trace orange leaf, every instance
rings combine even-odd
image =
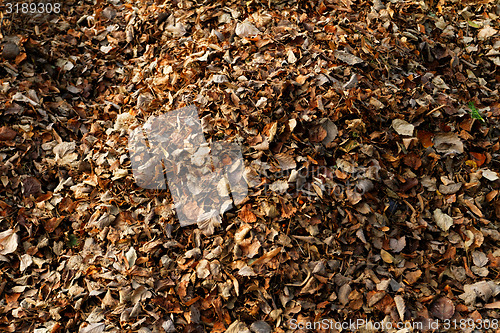
[[[473,200],[464,200],[464,202],[466,205],[473,213],[482,218],[483,216],[482,212],[479,209],[472,201]]]
[[[64,217],[53,217],[45,222],[44,225],[45,230],[49,233],[53,232],[59,225],[59,224],[63,221]]]
[[[212,328],[211,327],[211,331],[217,333],[221,332],[225,332],[226,330],[226,328],[222,322],[216,322]]]
[[[434,134],[430,132],[426,131],[421,131],[419,130],[417,134],[417,136],[424,148],[427,148],[433,146],[432,137],[433,139]]]
[[[190,306],[196,302],[200,299],[200,296],[199,295],[189,300],[184,303],[186,306]]]
[[[278,247],[266,253],[265,253],[259,258],[250,264],[249,266],[264,264],[268,262],[278,254],[281,250],[281,249],[282,248]]]
[[[474,120],[473,118],[468,118],[461,122],[459,126],[464,130],[469,132],[471,131]]]
[[[302,85],[303,84],[304,84],[308,77],[309,76],[304,75],[300,75],[296,78],[296,82]]]
[[[257,221],[257,217],[256,216],[251,210],[251,205],[249,204],[244,205],[238,214],[238,217],[242,219],[245,223],[252,223]]]
[[[38,203],[41,202],[49,200],[51,197],[52,199],[52,195],[53,193],[51,192],[47,192],[49,193],[43,194],[38,196],[35,201]]]
[[[327,9],[327,7],[323,4],[325,3],[321,2],[318,9],[318,12],[320,15],[324,13]]]
[[[326,25],[324,29],[325,29],[325,32],[330,33],[335,33],[336,31],[336,27],[332,25]]]
[[[15,64],[17,65],[19,64],[26,59],[27,56],[26,53],[22,52],[24,53],[20,53],[15,59]]]
[[[486,156],[483,154],[474,152],[470,152],[471,156],[475,159],[478,166],[478,167],[482,167],[480,166],[483,165],[486,159]]]
[[[8,304],[15,303],[16,303],[18,299],[21,294],[22,293],[13,293],[11,294],[5,294],[5,297]]]
[[[246,37],[247,40],[256,42],[260,40],[261,40],[260,36],[256,35],[258,36],[248,37]]]
[[[498,195],[499,191],[497,190],[493,190],[489,192],[486,196],[486,201],[489,202],[491,201]]]

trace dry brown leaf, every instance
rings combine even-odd
[[[455,307],[453,303],[449,298],[445,297],[440,297],[431,305],[430,312],[433,316],[441,320],[444,320],[452,318],[452,317],[455,312]]]
[[[0,126],[0,141],[2,141],[13,140],[17,134],[17,132],[10,128],[6,126],[2,126],[1,128]]]
[[[244,221],[246,223],[253,223],[257,221],[257,219],[256,215],[252,212],[250,204],[247,204],[243,206],[238,214],[238,217]]]
[[[250,266],[256,266],[268,263],[271,260],[279,253],[280,253],[281,249],[282,248],[278,247],[274,249],[268,252],[267,252],[256,260],[251,263]]]

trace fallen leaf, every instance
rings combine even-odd
[[[414,131],[414,126],[406,121],[401,119],[394,119],[392,122],[392,126],[396,132],[400,135],[408,136],[412,136]]]
[[[249,265],[251,266],[264,264],[268,262],[278,254],[281,250],[282,249],[278,247],[274,249],[268,252],[267,252],[256,260]]]
[[[445,297],[441,297],[437,299],[437,300],[433,302],[430,309],[430,313],[435,317],[441,320],[444,320],[449,319],[454,315],[455,311],[455,307],[453,303],[449,298]]]
[[[55,230],[60,224],[64,219],[64,217],[54,217],[45,221],[43,225],[46,231],[50,233],[55,231]]]
[[[381,252],[381,256],[384,262],[388,263],[392,263],[394,262],[394,258],[391,254],[386,251],[382,249]]]
[[[471,285],[469,284],[464,285],[464,293],[458,296],[464,301],[466,305],[472,305],[476,302],[476,298],[480,298],[482,301],[486,302],[492,297],[494,297],[500,294],[500,286],[493,281],[482,281]]]
[[[6,141],[13,140],[17,134],[18,133],[14,130],[6,126],[2,126],[1,128],[0,126],[0,141]]]
[[[327,130],[321,125],[316,125],[316,126],[312,128],[309,132],[309,138],[311,142],[316,143],[322,142],[327,136],[328,134]]]
[[[251,210],[251,205],[249,204],[247,204],[243,206],[238,214],[238,217],[244,221],[246,223],[253,223],[257,221],[257,217],[256,216]]]
[[[250,329],[252,332],[257,333],[271,333],[272,331],[272,329],[270,325],[266,322],[262,320],[260,320],[251,324]]]
[[[238,272],[239,275],[242,276],[247,276],[245,277],[251,276],[255,276],[257,275],[253,270],[252,268],[246,265],[245,266],[241,268]]]
[[[337,137],[338,133],[338,129],[337,127],[330,119],[324,118],[324,119],[320,121],[320,125],[325,129],[327,134],[322,140],[322,144],[327,145],[330,143]]]
[[[3,47],[2,53],[2,57],[7,60],[11,60],[16,58],[19,55],[20,51],[19,47],[14,43],[12,42],[7,42]]]
[[[34,177],[27,177],[23,182],[23,193],[25,197],[28,197],[32,195],[36,197],[38,195],[42,192],[41,189],[41,184],[39,180]]]
[[[237,35],[242,38],[255,36],[256,35],[260,34],[260,30],[256,28],[253,24],[248,21],[243,21],[245,22],[239,23],[237,25],[235,31],[236,35]]]
[[[453,223],[453,218],[446,214],[441,211],[441,209],[436,209],[433,214],[436,224],[445,232],[449,230],[452,225],[453,227],[454,221]]]
[[[394,299],[399,316],[402,322],[403,320],[404,322],[406,307],[403,297],[399,295],[395,295]]]
[[[79,332],[80,333],[103,333],[106,327],[105,323],[91,323],[86,326],[80,329]]]
[[[349,65],[354,65],[359,64],[364,62],[362,59],[349,53],[345,51],[340,51],[336,50],[334,53],[334,56],[338,59],[348,64]]]
[[[483,27],[483,28],[479,30],[478,34],[478,38],[481,39],[486,39],[493,36],[498,33],[498,30],[497,30],[493,28],[489,25],[487,25]]]
[[[346,304],[349,302],[349,294],[351,293],[352,289],[350,285],[351,284],[346,283],[340,287],[338,294],[338,298],[341,304],[345,305]]]
[[[488,169],[482,169],[482,176],[488,180],[493,182],[494,181],[498,180],[499,178],[497,173]]]
[[[475,214],[480,217],[483,217],[483,214],[479,208],[474,204],[472,199],[464,200],[465,205]]]
[[[413,271],[405,273],[405,277],[406,281],[409,285],[411,285],[417,282],[417,281],[420,277],[422,275],[422,271],[420,270],[416,270],[418,271]]]
[[[406,237],[404,236],[401,237],[397,239],[393,238],[390,239],[390,246],[393,251],[397,253],[401,252],[405,247],[406,245]]]
[[[484,305],[484,308],[491,309],[500,309],[500,301],[496,301],[498,302],[489,303]]]
[[[462,183],[450,183],[452,184],[444,185],[443,184],[439,186],[439,192],[446,195],[453,194],[459,191],[462,186]]]
[[[19,268],[21,272],[24,272],[33,262],[32,257],[28,254],[23,254],[21,257],[20,263],[20,267]]]
[[[78,158],[78,154],[73,151],[76,149],[76,142],[61,142],[61,143],[55,146],[53,150],[54,154],[56,155],[55,160],[59,165],[70,165]]]
[[[424,148],[427,148],[433,146],[434,144],[432,141],[434,134],[430,132],[426,131],[418,130],[417,133],[417,137],[421,143]]]
[[[137,258],[137,255],[135,250],[134,247],[130,247],[126,254],[125,255],[126,260],[127,258],[127,262],[129,266],[130,267],[134,266]]]
[[[481,167],[484,163],[486,160],[486,156],[483,154],[474,152],[470,152],[471,156],[473,157],[476,162],[478,167]]]
[[[488,262],[489,261],[487,257],[483,252],[477,251],[473,251],[472,253],[472,257],[474,265],[481,267],[485,266]]]
[[[275,157],[279,164],[279,166],[282,170],[286,170],[295,169],[297,165],[292,155],[288,154],[286,154],[280,153],[282,154],[277,154]]]
[[[236,320],[227,328],[226,333],[251,333],[251,332],[246,325],[238,320]]]
[[[206,279],[210,274],[210,264],[208,260],[204,259],[203,259],[199,261],[196,267],[196,269],[197,277],[200,279]]]
[[[8,229],[8,230],[1,232],[0,233],[0,254],[2,255],[6,255],[13,252],[17,249],[19,236],[15,233],[14,229]]]
[[[438,153],[463,153],[464,149],[463,144],[457,134],[450,132],[446,133],[442,133],[438,134],[434,137],[434,147]]]

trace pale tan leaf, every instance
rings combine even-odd
[[[391,254],[386,251],[382,249],[381,250],[381,256],[384,262],[388,263],[392,263],[394,262],[394,258]]]
[[[0,233],[0,254],[2,255],[6,255],[13,252],[17,249],[18,244],[18,240],[19,238],[14,229],[9,229]]]
[[[403,297],[399,295],[395,295],[394,299],[398,313],[400,317],[401,321],[404,321],[406,306]]]
[[[441,211],[441,209],[436,209],[433,214],[436,224],[444,231],[448,231],[453,224],[453,218],[446,214]]]

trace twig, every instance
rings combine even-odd
[[[297,283],[285,284],[287,286],[299,287],[303,287],[310,279],[312,275],[311,271],[306,262],[305,267],[307,271],[307,277],[301,283]]]
[[[444,104],[440,106],[433,109],[426,114],[426,116],[428,116],[435,112],[436,111],[446,106],[446,104]]]

